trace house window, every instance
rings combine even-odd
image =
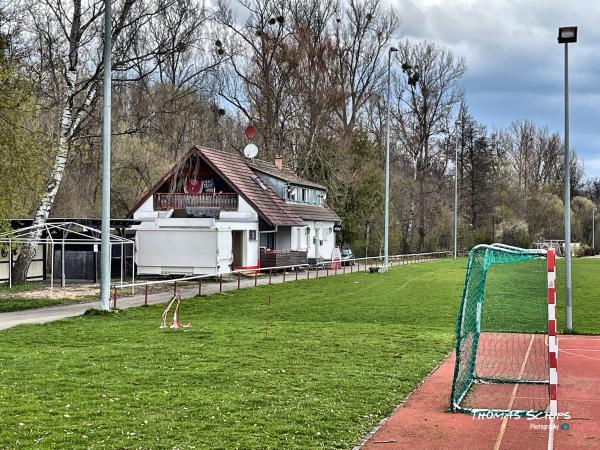
[[[302,199],[301,199],[303,203],[307,203],[308,201],[308,189],[303,188],[302,191]]]
[[[249,230],[249,240],[252,241],[256,241],[256,230]]]
[[[287,200],[292,201],[296,201],[297,192],[297,188],[293,186],[287,185],[289,186],[284,187],[284,198]]]
[[[252,178],[257,185],[263,190],[266,191],[268,190],[267,186],[265,186],[263,182],[257,177],[252,177]]]

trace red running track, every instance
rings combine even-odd
[[[454,355],[450,355],[442,364],[385,423],[362,447],[371,450],[412,449],[459,449],[546,450],[548,445],[547,420],[508,419],[503,427],[503,419],[476,419],[466,414],[448,412],[449,396],[454,366]],[[560,418],[556,423],[558,427],[554,434],[554,450],[567,450],[600,449],[600,336],[559,336],[558,385],[558,412],[570,414],[570,419]]]

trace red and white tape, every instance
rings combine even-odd
[[[557,391],[558,377],[557,373],[558,345],[556,330],[556,278],[555,255],[555,250],[551,248],[547,252],[547,268],[548,290],[548,343],[549,377],[549,415],[554,418],[557,414]]]

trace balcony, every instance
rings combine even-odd
[[[157,211],[173,209],[184,209],[187,207],[208,207],[219,208],[225,211],[238,211],[238,195],[235,193],[202,193],[196,194],[174,193],[160,193],[154,195],[154,210]]]

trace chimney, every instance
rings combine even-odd
[[[282,170],[283,164],[283,159],[280,157],[276,157],[274,160],[274,164],[275,166],[278,170]]]

